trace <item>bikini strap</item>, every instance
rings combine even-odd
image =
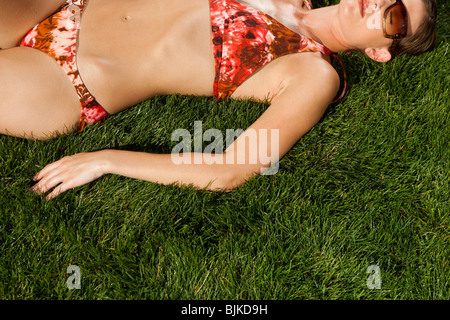
[[[342,90],[339,96],[332,101],[332,103],[335,103],[341,100],[344,96],[346,92],[347,86],[347,77],[345,67],[343,63],[337,54],[333,53],[329,55],[331,56],[331,57],[337,60],[341,67],[342,68],[343,84]]]

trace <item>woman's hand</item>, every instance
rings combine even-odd
[[[105,174],[106,162],[102,156],[102,152],[100,150],[99,152],[83,153],[65,157],[60,160],[48,165],[38,173],[36,175],[33,179],[33,181],[38,182],[30,189],[38,194],[44,194],[53,189],[53,191],[47,195],[46,200],[52,199],[66,191],[83,185],[89,183]]]

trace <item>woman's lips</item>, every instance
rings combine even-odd
[[[368,4],[367,0],[358,0],[358,4],[359,2],[361,16],[364,18]]]

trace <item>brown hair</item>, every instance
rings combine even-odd
[[[437,6],[435,0],[422,0],[425,6],[426,14],[420,25],[415,33],[400,40],[395,48],[390,48],[389,50],[392,56],[395,57],[404,54],[414,55],[418,55],[431,50],[435,43],[436,39],[436,30],[437,10]]]

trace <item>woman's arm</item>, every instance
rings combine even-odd
[[[323,59],[317,64],[304,64],[292,69],[291,75],[286,77],[280,88],[279,93],[274,96],[269,107],[258,120],[245,131],[221,154],[189,153],[184,155],[186,163],[176,164],[173,158],[174,154],[157,154],[112,150],[105,150],[89,153],[83,153],[67,157],[49,165],[39,172],[34,179],[37,183],[32,189],[38,193],[46,193],[53,189],[47,198],[53,198],[63,192],[90,182],[105,174],[116,174],[157,183],[166,184],[191,185],[200,189],[229,191],[244,183],[278,160],[307,132],[318,122],[339,88],[339,79],[335,71]]]

